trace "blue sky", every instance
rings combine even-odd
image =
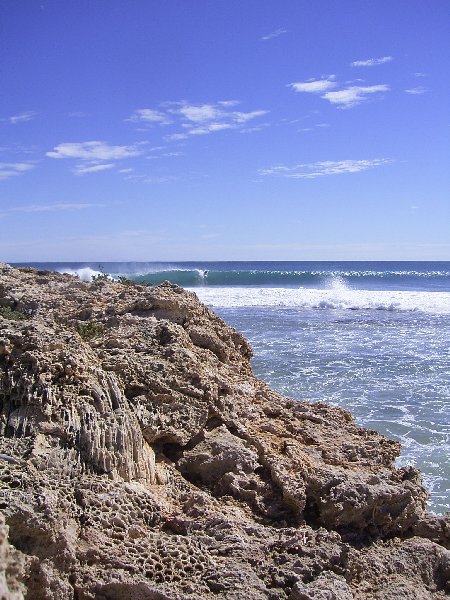
[[[0,261],[157,260],[450,260],[450,129],[449,74],[450,52],[449,1],[412,0],[307,0],[76,0],[0,1],[0,80]]]

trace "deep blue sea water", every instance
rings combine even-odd
[[[140,282],[158,283],[167,279],[195,291],[201,300],[249,339],[254,351],[253,367],[256,375],[284,394],[293,398],[327,402],[350,409],[360,425],[376,430],[403,443],[399,465],[414,465],[422,470],[424,481],[430,492],[430,508],[439,514],[450,509],[450,262],[240,262],[142,263],[35,263],[31,266],[74,273],[87,280],[93,275],[103,271],[115,277],[122,275]]]

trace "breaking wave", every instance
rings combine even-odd
[[[448,284],[450,272],[444,270],[430,271],[399,270],[387,271],[361,270],[341,270],[335,271],[323,270],[269,270],[251,269],[247,270],[239,269],[234,270],[190,268],[162,265],[145,265],[138,263],[109,264],[102,270],[96,269],[91,266],[71,267],[58,267],[58,271],[77,275],[83,279],[88,280],[93,276],[104,272],[110,274],[114,278],[124,276],[136,282],[155,284],[168,280],[179,285],[192,287],[199,286],[285,286],[328,287],[331,282],[342,281],[346,285],[385,284],[391,287],[397,285],[402,286],[407,285],[418,279],[422,281],[426,279],[434,284]]]
[[[293,288],[266,288],[262,287],[254,288],[223,287],[211,288],[193,288],[201,301],[214,308],[262,307],[308,309],[372,310],[402,312],[420,312],[434,314],[450,314],[450,292],[380,291],[358,290],[350,289],[342,285],[336,285],[327,289]]]

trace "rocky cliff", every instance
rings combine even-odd
[[[270,599],[274,600],[427,599],[445,598],[450,572],[448,521],[425,512],[426,493],[416,469],[393,467],[400,446],[376,433],[357,427],[350,413],[322,404],[295,402],[279,395],[253,376],[250,364],[251,350],[247,342],[190,293],[168,283],[152,288],[100,280],[85,284],[72,276],[0,265],[0,512],[0,598],[7,600],[98,600]]]

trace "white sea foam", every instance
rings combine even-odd
[[[84,267],[76,269],[71,269],[65,267],[58,272],[79,276],[77,277],[83,281],[91,281],[93,277],[97,276],[102,274],[102,272],[93,269],[89,267]]]
[[[415,311],[432,314],[450,314],[450,292],[402,291],[385,291],[354,290],[349,289],[338,280],[334,280],[330,289],[293,288],[219,287],[191,288],[203,302],[210,306],[220,308],[259,307],[321,309],[378,310],[383,311],[406,312]]]

